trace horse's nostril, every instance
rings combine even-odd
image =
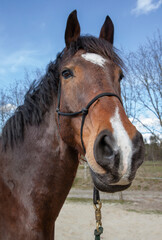
[[[112,155],[113,157],[113,151],[111,147],[110,146],[109,141],[110,141],[108,136],[107,135],[103,137],[100,142],[100,146],[99,146],[102,150],[103,151],[103,155],[107,158],[111,157]]]
[[[116,162],[117,160],[119,163],[119,154],[117,150],[116,152],[114,145],[115,147],[115,141],[112,135],[112,133],[106,130],[103,130],[97,137],[94,146],[94,154],[96,162],[101,166],[107,170],[108,170],[112,169]]]

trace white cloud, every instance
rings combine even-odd
[[[132,10],[132,14],[140,15],[141,14],[146,14],[152,11],[157,9],[161,6],[162,2],[162,0],[155,1],[153,0],[137,0],[137,4],[136,8]]]
[[[5,104],[7,105],[0,106],[0,111],[7,112],[9,112],[13,110],[16,110],[16,106],[12,104]]]
[[[161,138],[162,138],[162,134],[161,130],[162,130],[158,119],[154,117],[149,117],[141,116],[140,119],[141,122],[150,129]],[[147,141],[148,143],[151,135],[151,133],[139,122],[134,120],[134,122],[133,120],[133,125],[135,125],[135,126],[139,132],[141,132],[143,136]],[[130,121],[132,121],[133,119],[130,118]]]
[[[0,68],[0,72],[1,74],[5,74],[6,71],[15,72],[22,66],[25,65],[29,65],[31,66],[36,64],[36,61],[38,65],[37,56],[37,52],[33,50],[20,50],[15,52],[14,52],[7,56],[2,56],[1,54],[0,61],[1,63]]]

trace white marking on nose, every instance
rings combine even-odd
[[[112,125],[113,131],[113,135],[116,141],[117,147],[120,153],[120,159],[119,174],[122,174],[122,177],[120,181],[124,180],[123,182],[127,181],[130,173],[131,167],[132,149],[133,148],[132,143],[129,137],[127,132],[124,127],[120,118],[119,111],[118,107],[115,112],[115,114],[111,119],[110,121]]]
[[[94,64],[98,65],[102,67],[104,67],[104,65],[107,60],[101,56],[97,54],[93,53],[87,53],[80,55],[87,61],[89,61],[93,63]]]

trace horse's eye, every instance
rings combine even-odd
[[[119,82],[124,78],[124,74],[122,72],[119,76]]]
[[[71,78],[69,77],[73,77],[73,72],[69,69],[67,69],[62,72],[62,76],[66,79]]]

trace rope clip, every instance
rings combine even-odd
[[[100,200],[97,200],[97,204],[94,204],[95,213],[96,223],[96,228],[97,232],[99,232],[99,228],[103,226],[102,225],[101,218],[102,218],[101,213],[102,204]]]

